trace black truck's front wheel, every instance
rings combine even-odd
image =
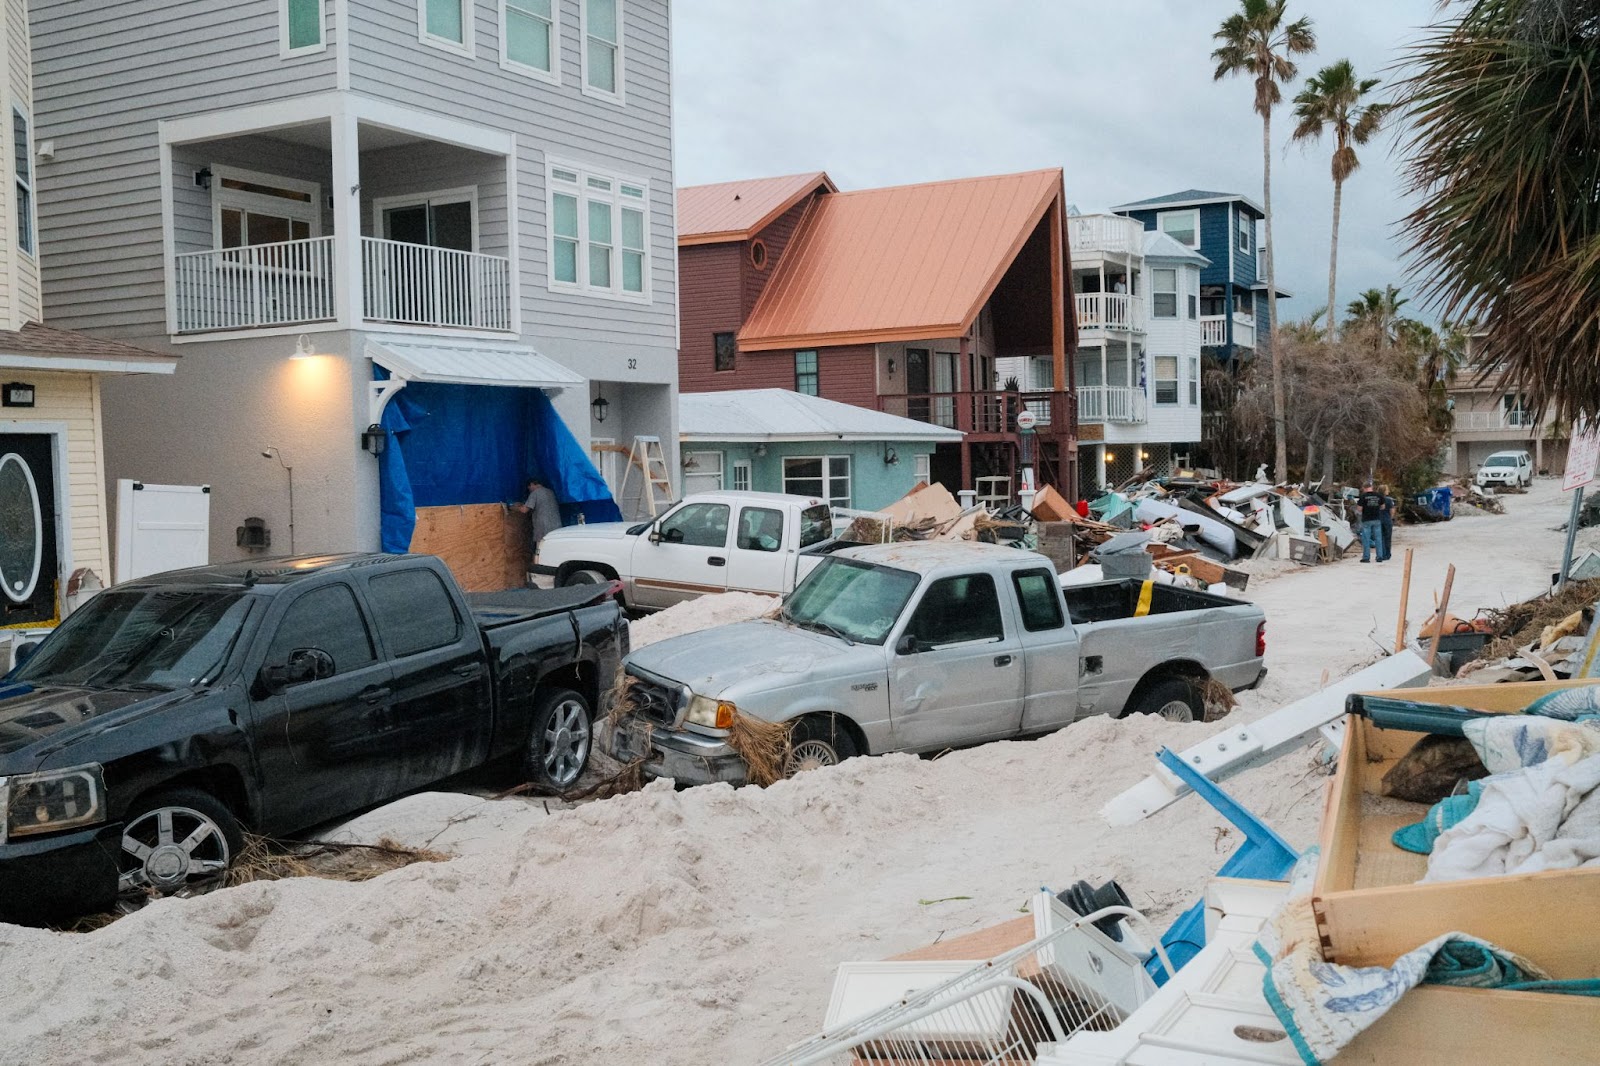
[[[535,707],[527,755],[526,772],[535,783],[557,790],[570,789],[579,780],[587,765],[593,741],[592,711],[586,698],[578,692],[567,689],[554,689],[541,694]]]
[[[151,797],[136,804],[125,823],[119,858],[119,892],[123,895],[169,895],[218,887],[243,847],[243,834],[238,822],[226,806],[209,794],[194,788],[177,788]]]

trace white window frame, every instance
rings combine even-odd
[[[916,481],[924,483],[931,483],[931,455],[924,453],[913,456],[913,476]]]
[[[587,297],[647,305],[652,302],[653,232],[653,206],[649,181],[546,156],[546,243],[547,285],[550,292],[580,293]],[[608,287],[593,286],[589,280],[589,220],[588,205],[591,200],[609,201],[612,206],[613,285]],[[575,282],[559,281],[555,275],[554,197],[558,192],[578,197],[578,251]],[[636,204],[643,214],[643,235],[642,292],[634,293],[623,289],[622,209]],[[591,189],[590,178],[600,179],[612,183],[609,191]],[[623,185],[641,190],[642,196],[624,198]],[[575,183],[556,176],[557,170],[575,173],[578,179]]]
[[[29,246],[24,247],[19,239],[16,243],[19,250],[31,260],[37,260],[39,244],[37,181],[36,173],[38,160],[34,152],[34,132],[31,115],[19,106],[12,105],[12,125],[14,130],[15,118],[20,118],[23,123],[27,143],[22,146],[22,151],[28,162],[29,175],[25,180],[20,173],[15,172],[14,162],[8,159],[5,165],[13,171],[14,195],[17,187],[26,190],[28,202],[28,221],[30,241]],[[14,217],[13,222],[20,221]]]
[[[1188,395],[1189,405],[1197,408],[1201,406],[1200,385],[1200,358],[1191,356],[1187,360],[1189,377],[1188,386]]]
[[[322,236],[322,196],[320,183],[212,164],[212,190],[213,250],[222,250],[221,218],[224,207],[275,215],[309,223],[311,239]],[[297,202],[267,195],[224,189],[222,183],[225,178],[309,193],[311,198],[309,202]]]
[[[508,45],[507,14],[508,0],[499,0],[500,65],[502,69],[515,74],[556,85],[561,85],[561,40],[560,33],[562,0],[551,0],[550,39],[550,53],[551,69],[547,71],[518,62],[510,58]]]
[[[1153,355],[1151,359],[1151,399],[1154,404],[1163,407],[1175,407],[1181,405],[1182,397],[1182,360],[1179,356],[1165,355]],[[1162,383],[1171,381],[1173,388],[1173,399],[1169,401],[1160,399],[1160,387]],[[1159,375],[1159,370],[1163,360],[1171,360],[1173,369],[1172,377],[1164,378]]]
[[[1254,252],[1255,230],[1254,219],[1241,209],[1236,208],[1237,217],[1236,226],[1236,247],[1239,252],[1248,254]]]
[[[1201,246],[1200,213],[1198,209],[1193,208],[1182,210],[1157,212],[1157,230],[1183,245],[1196,250]],[[1194,239],[1192,243],[1183,241],[1169,232],[1165,227],[1165,220],[1169,218],[1175,218],[1179,216],[1186,216],[1191,220]]]
[[[792,491],[790,486],[791,478],[788,470],[791,463],[816,460],[821,462],[822,493],[817,494],[817,498],[826,500],[831,506],[848,508],[852,506],[853,494],[853,474],[850,455],[833,455],[816,454],[784,456],[782,462],[782,477],[783,493],[793,495],[811,495]],[[843,500],[828,494],[830,483],[834,478],[831,467],[835,461],[842,462],[844,466],[843,478],[846,490]],[[804,480],[813,480],[808,477]]]
[[[465,201],[469,203],[472,217],[472,253],[479,253],[480,231],[480,217],[477,185],[378,198],[372,200],[372,234],[376,239],[391,240],[384,232],[384,211],[400,207],[431,206],[435,203],[457,203]]]
[[[625,105],[625,55],[624,0],[616,0],[616,59],[615,66],[616,90],[612,92],[598,88],[590,84],[588,77],[588,12],[589,0],[579,0],[580,12],[580,88],[584,95],[612,102],[620,106]]]
[[[731,464],[731,483],[733,491],[751,491],[753,483],[753,468],[750,459],[736,460]]]
[[[324,52],[327,47],[327,0],[316,0],[318,11],[318,39],[317,44],[292,47],[290,43],[290,20],[289,7],[292,0],[279,0],[280,30],[280,58],[291,58]]]
[[[427,6],[430,0],[417,0],[417,22],[419,42],[427,46],[471,58],[475,56],[475,8],[476,0],[458,0],[461,6],[463,27],[463,41],[458,42],[428,33],[427,25]]]
[[[723,491],[726,486],[727,467],[724,452],[717,450],[684,451],[683,456],[684,467],[683,472],[684,480],[691,478],[708,478],[715,475],[717,483],[714,489],[702,489],[697,491]],[[714,470],[709,463],[702,465],[700,460],[714,458]],[[690,462],[696,464],[691,467]]]
[[[1176,268],[1152,267],[1150,310],[1152,319],[1176,320],[1182,317],[1182,294],[1180,290],[1180,270]],[[1173,299],[1173,311],[1171,315],[1162,314],[1157,311],[1157,297],[1171,295]],[[1164,273],[1172,273],[1172,286],[1169,290],[1161,288],[1160,276]]]

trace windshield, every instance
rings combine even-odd
[[[831,507],[825,503],[802,509],[800,517],[800,548],[805,548],[828,539],[832,534],[832,516]]]
[[[249,597],[240,592],[203,589],[162,589],[120,592],[113,590],[100,593],[69,617],[13,676],[19,681],[96,688],[148,688],[175,689],[211,679],[226,662],[250,609]]]
[[[1487,459],[1485,465],[1493,467],[1513,467],[1519,464],[1516,457],[1507,455],[1493,455]]]
[[[851,641],[882,645],[917,585],[920,578],[911,572],[839,558],[830,558],[821,563],[795,590],[785,603],[784,619],[802,627],[829,630]]]

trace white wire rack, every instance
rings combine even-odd
[[[1077,1031],[1106,1031],[1118,1025],[1135,1004],[1129,1002],[1130,956],[1118,950],[1092,925],[1105,918],[1118,917],[1137,924],[1137,932],[1151,945],[1170,977],[1173,966],[1143,916],[1130,908],[1112,906],[1062,924],[1045,935],[921,990],[911,991],[875,1011],[836,1026],[769,1059],[762,1066],[913,1064],[920,1066],[995,1066],[1033,1062],[1041,1046],[1063,1041]]]

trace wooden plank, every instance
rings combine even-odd
[[[1387,1066],[1392,1063],[1573,1063],[1597,1061],[1596,1033],[1600,1033],[1600,998],[1422,985],[1415,988],[1341,1051],[1336,1061],[1364,1066]]]
[[[470,592],[499,590],[526,586],[529,528],[527,517],[500,504],[419,508],[410,550],[415,553],[436,555],[446,563],[463,589]]]
[[[1035,938],[1035,924],[1033,916],[1025,916],[958,937],[944,940],[891,957],[890,961],[986,961],[1022,945]]]

